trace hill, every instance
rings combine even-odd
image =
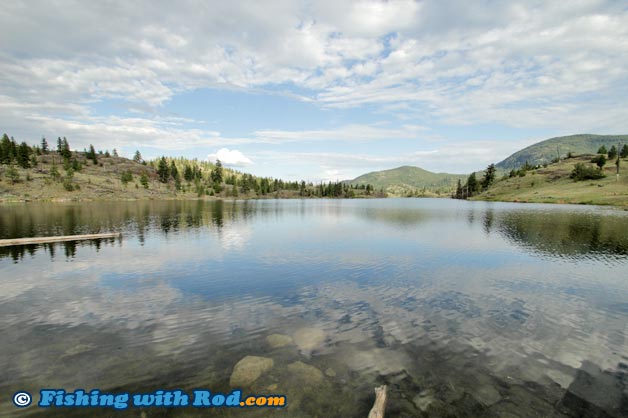
[[[523,149],[513,154],[495,165],[498,169],[505,170],[517,169],[524,165],[526,161],[532,165],[542,165],[554,161],[560,154],[560,158],[565,158],[570,151],[573,155],[590,154],[595,154],[600,147],[604,146],[608,149],[613,145],[628,143],[628,135],[604,135],[581,134],[575,135],[551,138],[534,144]]]
[[[352,184],[372,184],[376,190],[383,188],[387,193],[398,196],[412,194],[416,195],[417,193],[425,195],[433,194],[437,195],[444,194],[449,194],[455,187],[458,179],[464,181],[467,176],[463,175],[444,173],[434,173],[418,167],[410,166],[403,166],[394,169],[372,172],[360,176],[352,180],[345,181],[345,183]]]
[[[371,185],[350,186],[339,182],[315,185],[307,182],[287,181],[266,177],[260,177],[226,168],[220,164],[182,158],[163,158],[144,162],[138,150],[133,160],[118,156],[116,151],[95,152],[93,145],[85,152],[71,151],[67,139],[59,137],[57,151],[50,150],[45,138],[40,146],[30,146],[24,142],[20,144],[5,134],[0,141],[0,202],[23,201],[105,200],[146,199],[241,198],[265,198],[323,197],[328,198],[383,197],[382,193],[375,191]]]
[[[593,154],[586,154],[547,165],[546,167],[525,171],[522,176],[516,175],[512,177],[505,176],[498,180],[486,191],[470,199],[475,200],[505,201],[539,203],[567,203],[628,206],[628,158],[622,158],[620,166],[620,176],[616,177],[616,167],[613,161],[609,161],[602,171],[607,177],[593,180],[575,181],[569,177],[577,163],[594,166],[591,160],[594,156]]]

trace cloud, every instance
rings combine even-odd
[[[220,160],[223,164],[227,166],[240,167],[250,165],[253,163],[250,159],[241,152],[237,150],[230,150],[227,148],[220,148],[216,153],[210,154],[207,157],[209,161],[213,161]]]
[[[256,142],[270,144],[328,139],[353,140],[420,139],[413,128],[382,129],[353,119],[336,129],[306,129],[258,126],[248,137],[226,138],[205,128],[156,118],[100,113],[99,104],[109,100],[165,111],[180,94],[200,89],[236,89],[277,94],[279,90],[326,110],[367,108],[396,121],[419,121],[423,125],[499,125],[515,129],[528,128],[575,132],[624,132],[628,115],[625,104],[628,86],[628,10],[622,2],[601,0],[564,1],[470,2],[464,0],[379,2],[296,1],[286,0],[207,3],[189,0],[154,7],[153,2],[32,2],[1,2],[0,21],[4,36],[0,37],[0,121],[5,129],[17,137],[27,134],[36,138],[47,132],[76,137],[82,146],[104,131],[110,144],[183,150],[203,145],[212,147]]]
[[[460,141],[444,140],[430,145],[437,145],[433,148],[404,153],[389,153],[385,155],[368,153],[259,151],[255,155],[257,162],[265,162],[273,166],[287,166],[298,161],[297,174],[287,179],[294,180],[301,179],[303,170],[310,168],[316,175],[305,180],[314,182],[352,179],[367,172],[389,169],[405,165],[417,166],[433,172],[446,172],[454,174],[466,174],[483,169],[490,164],[498,162],[520,149],[539,141],[539,138],[529,138],[524,140],[512,141],[488,140]]]
[[[291,131],[285,130],[262,130],[253,132],[253,137],[263,142],[275,143],[288,142],[298,142],[323,140],[344,141],[364,141],[375,140],[416,138],[419,133],[426,129],[420,126],[407,124],[397,128],[383,128],[372,125],[356,124],[351,124],[342,127],[331,129]]]

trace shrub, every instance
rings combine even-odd
[[[64,187],[66,191],[74,191],[74,186],[72,182],[72,179],[68,177],[66,177],[63,182],[63,187]]]
[[[130,182],[133,180],[133,176],[130,170],[126,170],[128,171],[123,172],[121,176],[121,181],[125,186]]]
[[[605,176],[601,170],[599,170],[592,166],[587,166],[581,163],[575,165],[570,177],[576,181],[580,181],[590,179],[599,179],[605,177]]]

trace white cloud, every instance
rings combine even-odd
[[[417,120],[456,125],[494,123],[516,128],[531,127],[573,132],[625,132],[628,115],[625,104],[628,82],[628,11],[622,2],[599,0],[563,1],[471,2],[463,0],[382,2],[378,1],[341,2],[329,0],[314,2],[284,0],[205,3],[189,0],[155,8],[153,2],[54,2],[28,1],[0,3],[0,65],[2,100],[0,121],[18,137],[23,133],[43,134],[37,127],[57,129],[54,134],[75,135],[79,141],[89,141],[99,130],[116,136],[108,142],[128,143],[170,150],[202,145],[220,146],[254,142],[272,143],[334,139],[418,138],[412,129],[388,129],[348,122],[344,128],[312,130],[259,129],[248,138],[225,139],[205,129],[168,125],[162,120],[123,117],[94,117],[94,104],[109,98],[162,109],[182,92],[205,88],[232,88],[276,91],[276,86],[326,109],[372,106],[402,120]]]
[[[227,148],[220,148],[216,153],[210,154],[207,157],[209,161],[213,161],[220,160],[224,165],[229,166],[237,167],[251,165],[253,162],[246,156],[241,152],[237,150],[230,150]]]
[[[280,130],[267,130],[257,131],[253,133],[253,137],[263,142],[271,143],[292,142],[298,142],[324,140],[331,141],[360,141],[416,138],[419,133],[426,129],[420,126],[407,124],[399,128],[382,128],[371,125],[352,124],[332,129],[294,131]]]

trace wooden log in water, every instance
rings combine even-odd
[[[116,233],[103,233],[95,234],[75,235],[61,236],[39,237],[9,239],[0,239],[0,247],[22,245],[37,244],[41,244],[57,242],[88,240],[99,239],[116,238],[120,236],[120,233],[114,232]]]
[[[375,393],[376,395],[374,405],[369,413],[368,418],[384,418],[384,414],[386,405],[387,393],[387,385],[383,385],[375,388]]]

